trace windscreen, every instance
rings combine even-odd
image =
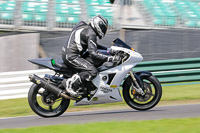
[[[120,39],[118,38],[114,40],[113,43],[114,43],[113,46],[123,47],[124,48],[130,49],[132,48]]]

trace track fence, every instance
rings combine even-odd
[[[94,1],[86,0],[0,0],[0,28],[20,29],[33,30],[45,30],[49,31],[58,30],[70,30],[79,22],[83,20],[84,21],[89,22],[89,18],[90,19],[98,14],[100,14],[109,19],[109,30],[112,30],[116,28],[114,19],[113,15],[114,15],[113,11],[114,9],[112,5],[110,4],[109,0],[98,0]]]

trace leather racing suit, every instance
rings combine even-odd
[[[94,78],[95,78],[98,72],[96,68],[97,67],[101,65],[104,62],[108,60],[108,56],[101,53],[97,51],[98,48],[103,49],[108,49],[105,47],[101,46],[97,44],[97,35],[90,25],[86,24],[86,23],[82,21],[74,27],[70,35],[67,40],[66,44],[65,45],[62,49],[62,58],[65,64],[70,67],[74,69],[78,72],[79,72],[79,75],[82,81],[90,81]]]

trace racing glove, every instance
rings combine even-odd
[[[107,60],[109,62],[113,62],[114,63],[122,61],[120,60],[122,59],[118,56],[109,56]]]
[[[108,50],[111,55],[115,55],[118,51],[119,50],[114,50],[110,48],[107,48],[107,52]]]

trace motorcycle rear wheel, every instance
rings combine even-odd
[[[33,84],[30,89],[28,95],[28,99],[29,105],[34,112],[38,115],[42,117],[55,117],[59,116],[64,113],[67,109],[70,103],[70,99],[58,98],[53,102],[49,104],[44,102],[44,92],[45,90],[39,86],[35,84]],[[39,92],[42,90],[43,90],[43,92]]]
[[[142,96],[136,92],[132,86],[134,84],[131,78],[130,78],[127,80],[125,85],[123,89],[123,96],[125,101],[131,108],[142,111],[150,109],[157,105],[161,98],[162,94],[162,88],[160,84],[160,83],[155,76],[149,76],[151,77],[147,77],[144,79],[143,80],[145,90],[142,90],[145,92],[145,96]]]

